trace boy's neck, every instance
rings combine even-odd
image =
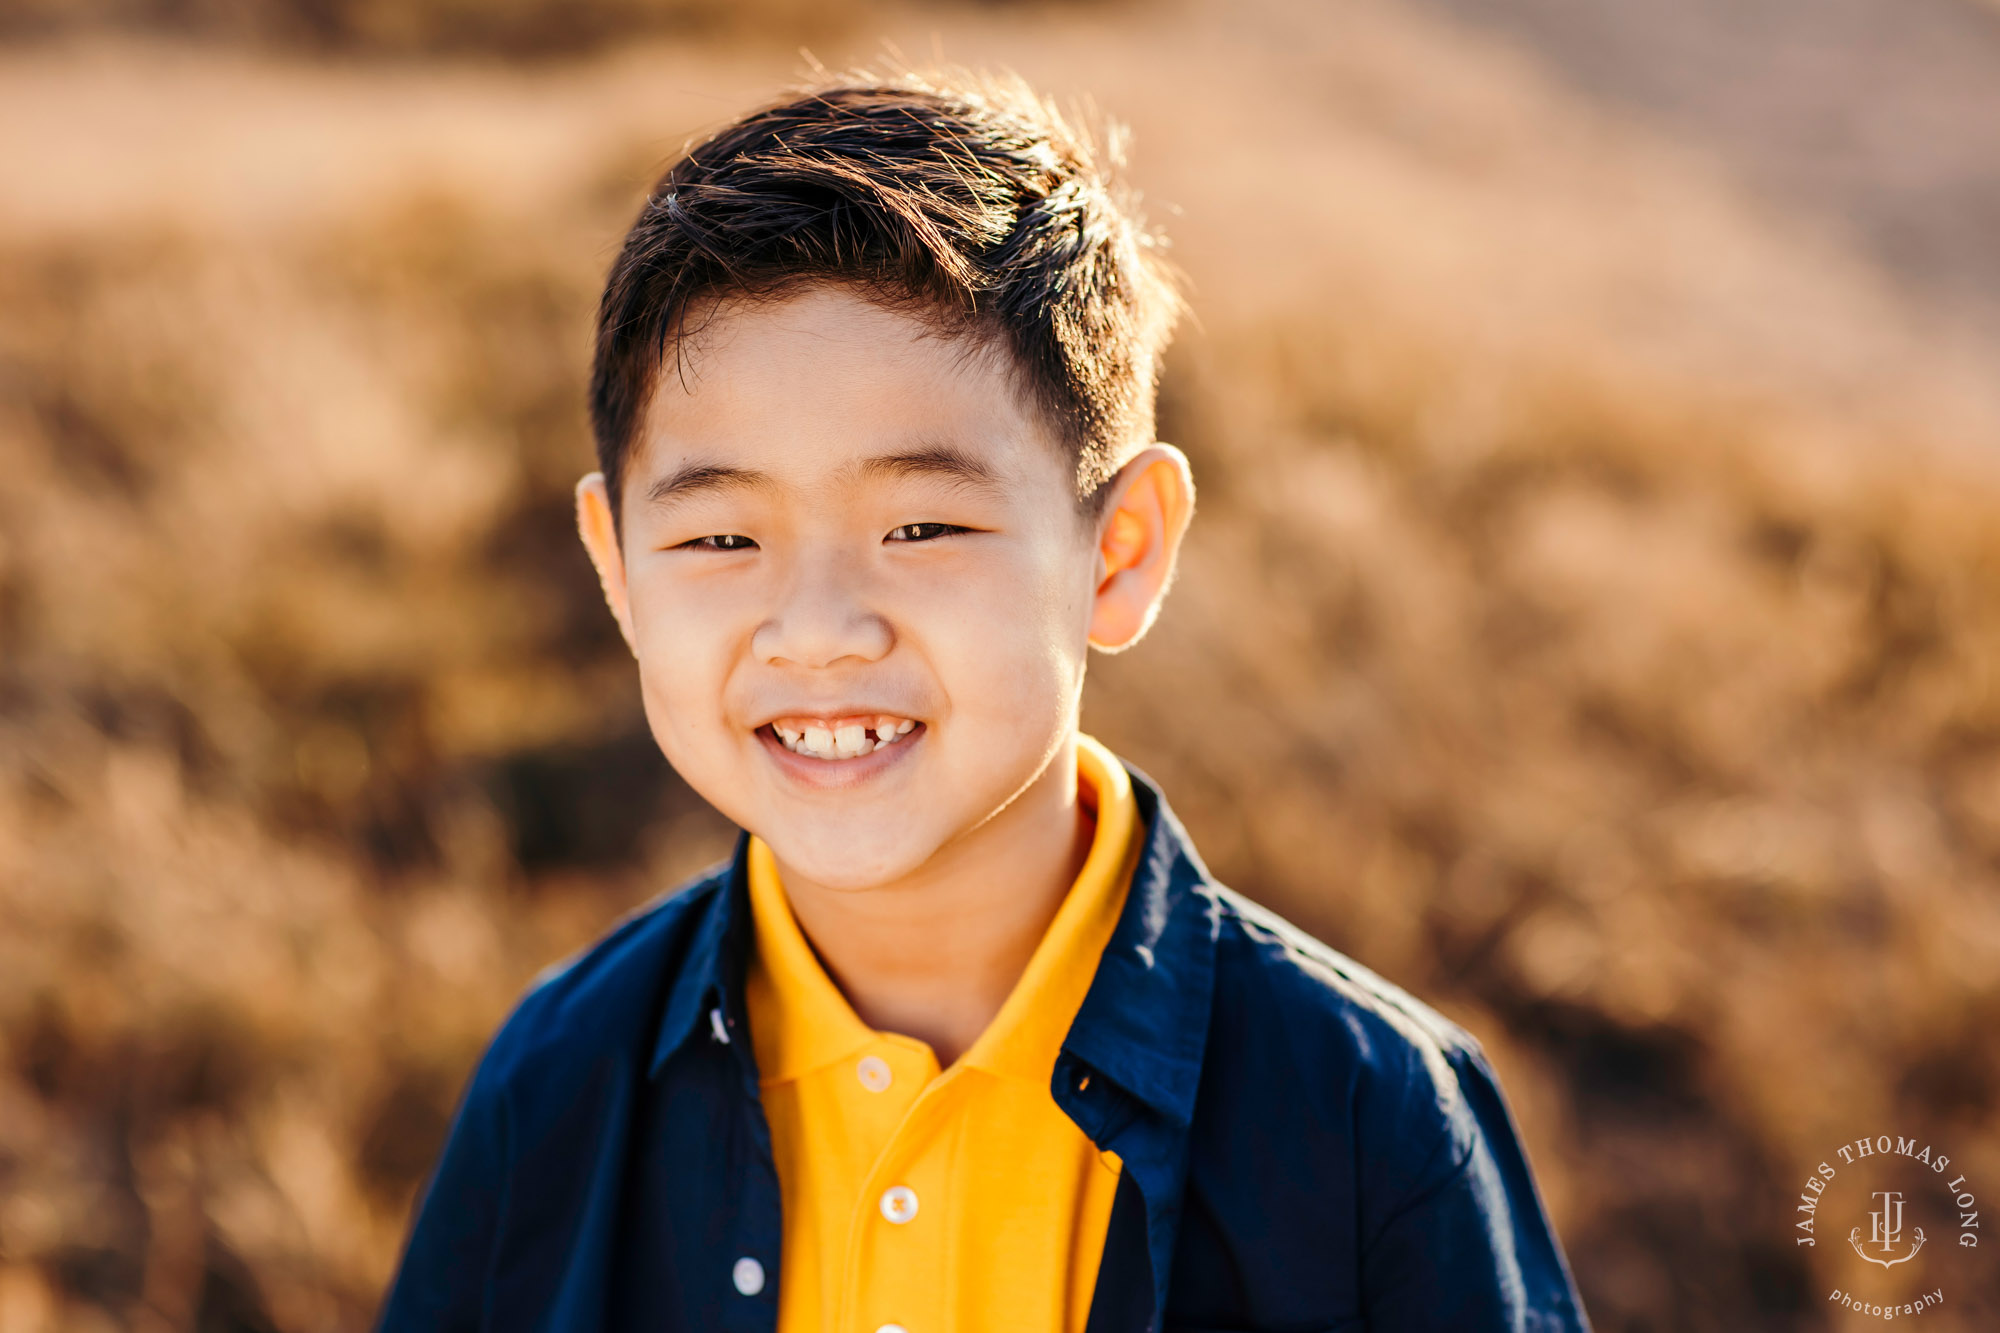
[[[948,1067],[976,1041],[1006,1001],[1089,854],[1095,819],[1079,800],[1073,735],[1037,780],[998,815],[946,847],[912,875],[865,890],[829,890],[779,868],[795,917],[830,977],[869,1027],[912,1037],[930,1044],[941,1067]]]

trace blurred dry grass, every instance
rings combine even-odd
[[[1500,1062],[1592,1311],[1603,1329],[1824,1328],[1823,1290],[1856,1282],[1790,1240],[1794,1182],[1844,1140],[1890,1131],[1944,1144],[1975,1181],[2000,1182],[2000,591],[2000,401],[1983,347],[1801,225],[1744,200],[1696,158],[1576,103],[1502,51],[1384,4],[883,17],[907,50],[1006,65],[1135,122],[1140,182],[1168,215],[1202,317],[1170,367],[1166,430],[1195,456],[1203,501],[1181,586],[1148,647],[1098,666],[1086,723],[1162,781],[1220,874],[1473,1025]],[[318,65],[241,51],[87,42],[0,55],[0,499],[0,1328],[326,1330],[364,1327],[465,1070],[530,975],[726,847],[728,831],[665,772],[642,729],[628,667],[567,528],[567,486],[588,461],[580,389],[595,284],[647,174],[683,136],[762,97],[796,67],[772,30],[523,69],[456,62]],[[1948,1250],[1912,1264],[1950,1295],[1930,1328],[1990,1327],[2000,1271]],[[831,61],[871,51],[874,29],[816,48]]]
[[[267,50],[427,58],[457,55],[492,55],[521,60],[545,60],[589,51],[636,38],[664,35],[713,39],[789,33],[826,36],[837,32],[871,9],[866,0],[849,0],[841,6],[814,5],[802,0],[534,0],[198,0],[13,0],[0,14],[0,35],[30,39],[81,33],[144,33]]]

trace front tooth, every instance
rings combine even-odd
[[[805,728],[801,741],[801,748],[816,755],[830,755],[834,749],[834,735],[830,728],[823,726],[810,725]]]
[[[861,724],[848,724],[840,727],[833,733],[833,740],[837,748],[838,755],[843,758],[856,756],[864,752],[867,745],[867,728]]]

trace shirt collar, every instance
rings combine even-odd
[[[1177,1125],[1192,1119],[1209,1022],[1215,945],[1221,917],[1216,885],[1156,783],[1129,762],[1120,761],[1131,783],[1135,822],[1144,830],[1125,903],[1062,1049]],[[743,1031],[743,982],[754,925],[748,890],[748,833],[739,833],[730,864],[691,892],[695,920],[682,957],[667,961],[675,975],[663,1008],[649,1072],[655,1075],[698,1032],[713,1040],[732,1040]]]
[[[763,840],[752,835],[745,855],[755,942],[746,975],[745,1012],[753,1016],[752,1030],[760,1077],[766,1083],[797,1078],[869,1046],[879,1035],[860,1019],[819,960],[793,915],[771,850]]]
[[[666,995],[648,1073],[653,1077],[699,1031],[706,1031],[712,1040],[727,1040],[731,1031],[741,1031],[741,982],[749,944],[746,857],[750,835],[739,830],[731,860],[688,891],[689,911],[695,918],[679,958],[668,957],[663,964],[675,977]]]
[[[1115,932],[1138,853],[1137,809],[1129,775],[1116,756],[1092,737],[1078,735],[1077,752],[1080,794],[1095,806],[1096,827],[1086,861],[1002,1009],[963,1059],[967,1065],[1047,1085],[1067,1034],[1078,1013],[1107,944]]]
[[[1048,1084],[1064,1039],[1084,999],[1098,961],[1115,929],[1138,850],[1136,803],[1128,773],[1115,756],[1093,737],[1078,735],[1075,748],[1079,799],[1094,813],[1094,833],[1083,864],[1003,1006],[959,1062],[965,1067]],[[796,921],[769,846],[753,836],[747,851],[747,873],[756,944],[746,979],[746,1001],[761,1080],[767,1083],[794,1079],[846,1059],[877,1042],[911,1040],[873,1030],[858,1015],[829,976]]]
[[[1137,768],[1125,762],[1145,837],[1118,924],[1063,1048],[1066,1054],[1100,1073],[1171,1122],[1184,1128],[1192,1119],[1209,1026],[1216,944],[1222,919],[1219,889],[1157,784]]]

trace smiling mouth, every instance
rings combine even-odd
[[[922,724],[914,720],[890,715],[846,715],[838,718],[780,717],[763,727],[787,750],[805,757],[825,761],[836,761],[856,758],[893,745],[907,737]]]

